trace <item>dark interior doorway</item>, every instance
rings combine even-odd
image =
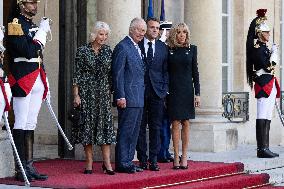
[[[58,112],[59,120],[67,137],[70,138],[72,130],[70,120],[69,122],[67,118],[68,112],[72,107],[72,74],[74,61],[74,57],[76,52],[77,47],[81,45],[86,42],[87,20],[87,0],[61,0],[59,3],[60,8],[59,17],[59,76],[59,96],[58,100],[59,108]],[[59,135],[58,148],[59,156],[62,158],[74,158],[74,151],[69,151],[61,135]]]

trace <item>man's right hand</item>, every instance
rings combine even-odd
[[[117,106],[120,108],[126,108],[126,99],[122,98],[123,99],[118,99],[117,102]]]
[[[75,97],[74,95],[73,106],[76,107],[80,106],[81,102],[80,96],[78,95],[76,95]]]

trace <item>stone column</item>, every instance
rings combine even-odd
[[[183,22],[184,22],[184,0],[165,0],[165,14],[166,20],[174,22],[173,23],[173,25]]]
[[[236,147],[237,143],[237,130],[231,127],[228,127],[227,120],[222,117],[222,56],[222,1],[208,0],[197,1],[195,0],[184,0],[184,21],[188,24],[191,31],[191,43],[197,45],[198,49],[198,56],[201,91],[201,108],[196,108],[196,119],[192,120],[190,136],[190,150],[195,151],[211,151],[215,152],[220,151],[224,151]]]
[[[137,17],[141,17],[141,0],[118,0],[114,1],[110,0],[98,0],[97,3],[97,20],[102,21],[103,21],[109,24],[111,28],[111,33],[109,41],[109,44],[113,47],[122,39],[128,34],[130,22],[133,18]]]

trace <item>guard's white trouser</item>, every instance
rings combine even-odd
[[[267,98],[261,98],[257,99],[257,119],[264,119],[271,120],[272,118],[272,113],[274,108],[276,97],[277,91],[276,87],[275,82],[274,82],[272,90],[270,96]]]
[[[6,105],[3,93],[1,87],[0,88],[0,120],[2,116],[4,112],[4,110]],[[11,91],[9,83],[4,83],[5,91],[9,102],[10,104],[12,93],[11,95]]]
[[[13,107],[15,118],[14,130],[15,129],[29,130],[33,130],[36,128],[37,120],[37,119],[41,105],[44,91],[44,87],[43,83],[39,74],[36,80],[30,93],[25,97],[13,97]]]

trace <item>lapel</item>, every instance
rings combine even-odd
[[[142,68],[143,69],[144,69],[144,65],[143,60],[142,60],[138,51],[135,46],[131,40],[127,35],[124,39],[125,39],[129,46],[132,52],[135,56],[137,60],[139,66],[140,65]]]
[[[155,40],[155,51],[152,63],[155,63],[160,53],[161,52],[158,52],[160,49],[159,45],[158,40]]]
[[[143,56],[143,59],[147,58],[146,57],[145,51],[144,42],[145,39],[143,37],[143,41],[142,39],[138,44],[140,49]]]
[[[139,53],[136,47],[128,36],[126,37],[125,38],[126,41],[130,47],[130,49],[132,52],[136,57],[138,59],[141,61],[141,58]]]

